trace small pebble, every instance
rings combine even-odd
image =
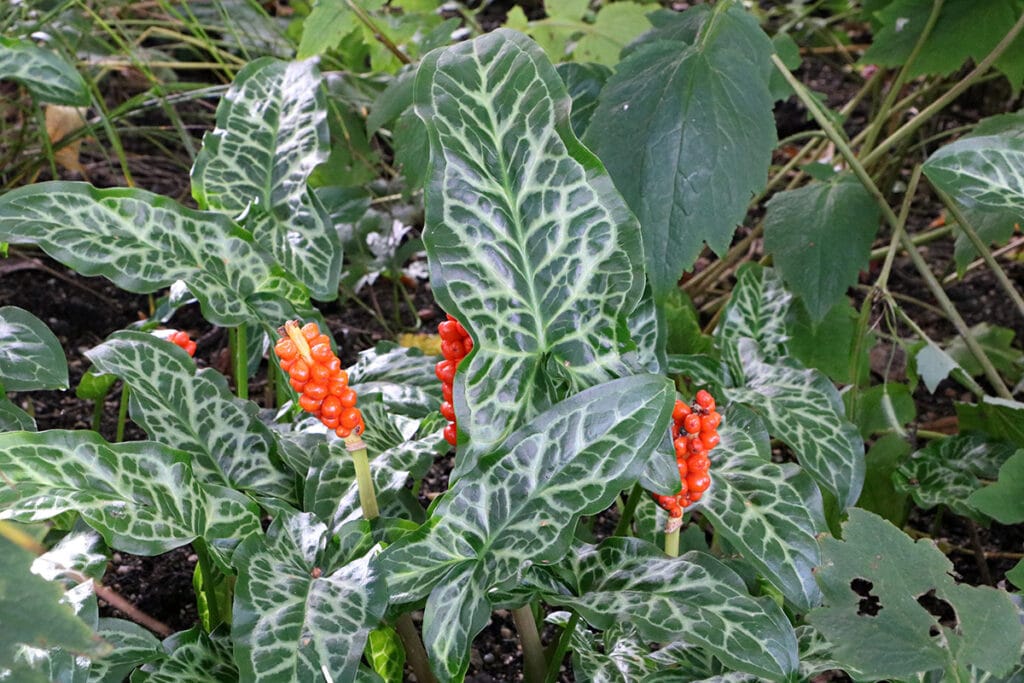
[[[191,554],[187,557],[187,561],[190,563],[196,563],[198,560],[198,555],[196,554]]]
[[[119,574],[123,575],[127,574],[131,572],[133,568],[127,565],[118,566],[116,572]]]
[[[114,552],[112,556],[112,561],[115,563],[121,563],[123,559],[121,554],[118,552]]]
[[[483,657],[483,662],[486,664],[493,664],[496,659],[495,654],[488,652]]]
[[[514,636],[512,630],[507,627],[503,626],[500,630],[501,637],[506,640],[511,640]]]

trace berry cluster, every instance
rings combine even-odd
[[[441,351],[445,359],[436,365],[435,372],[442,384],[443,401],[440,408],[440,412],[449,422],[444,431],[444,437],[454,447],[457,443],[457,423],[452,399],[453,383],[458,363],[473,350],[473,341],[463,326],[449,314],[446,320],[439,325],[438,332],[441,339]]]
[[[652,495],[657,504],[669,513],[670,518],[681,518],[685,508],[699,500],[712,482],[708,473],[710,462],[707,455],[720,441],[717,429],[721,422],[721,415],[717,412],[714,399],[708,391],[699,390],[691,407],[677,400],[673,413],[673,437],[681,487],[675,496]]]
[[[348,386],[348,375],[341,367],[340,361],[331,349],[329,337],[320,333],[317,323],[311,322],[299,327],[294,320],[285,324],[282,336],[275,345],[275,353],[280,360],[280,367],[289,374],[291,387],[300,394],[299,403],[302,408],[320,419],[322,423],[343,439],[353,433],[362,434],[366,429],[360,410],[356,407],[357,393]]]
[[[172,333],[165,338],[185,350],[190,357],[194,356],[197,347],[196,342],[192,340],[187,332],[177,330],[170,332]]]

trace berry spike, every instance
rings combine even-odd
[[[717,412],[715,401],[709,392],[701,390],[697,394],[693,403],[689,405],[677,400],[673,413],[673,429],[672,434],[680,478],[680,486],[675,496],[652,495],[657,504],[669,513],[667,532],[678,530],[684,510],[700,500],[712,481],[709,474],[710,461],[707,454],[720,443],[717,428],[721,422],[721,415]]]

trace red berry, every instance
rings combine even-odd
[[[714,431],[721,424],[721,415],[717,412],[710,412],[710,413],[701,417],[701,431]]]
[[[338,397],[331,395],[327,395],[323,400],[320,407],[321,417],[325,424],[328,419],[337,421],[343,406]],[[329,425],[326,426],[333,428]]]
[[[348,429],[354,429],[361,421],[361,412],[356,408],[346,408],[340,413],[339,420],[341,426]]]
[[[688,449],[691,455],[696,455],[704,453],[706,449],[702,441],[698,438],[690,438],[689,440]]]
[[[442,383],[442,392],[443,400],[448,401],[452,401],[453,393],[453,389],[451,383]]]
[[[717,446],[720,441],[719,435],[715,432],[702,431],[700,434],[700,440],[706,450],[710,450]]]
[[[450,423],[445,427],[444,432],[444,437],[448,443],[449,443],[453,446],[457,446],[457,429],[456,424]]]
[[[290,371],[291,379],[298,382],[307,382],[310,378],[310,369],[306,362],[302,359],[300,359],[295,362]]]
[[[304,389],[303,395],[317,401],[322,401],[328,394],[328,389],[326,384],[317,383],[311,382],[307,383]]]
[[[706,455],[694,455],[688,460],[687,465],[689,472],[696,474],[700,474],[707,473],[710,466],[710,462]],[[680,470],[681,476],[685,477],[687,474]]]
[[[436,364],[435,368],[435,372],[439,380],[443,382],[452,383],[455,375],[457,364],[451,360],[445,360]]]
[[[681,400],[677,400],[674,407],[673,414],[673,421],[680,424],[685,418],[685,417],[691,413],[691,409]]]
[[[457,325],[451,320],[446,320],[438,325],[438,333],[443,341],[460,341],[462,337],[458,330]]]
[[[465,353],[461,340],[456,340],[452,341],[442,341],[441,346],[441,350],[444,357],[449,360],[457,361],[464,357]]]
[[[331,374],[326,366],[320,363],[316,363],[310,367],[310,382],[327,385],[331,377]]]
[[[699,415],[692,413],[686,416],[683,422],[683,427],[688,434],[696,434],[700,432],[701,420]]]
[[[710,477],[705,473],[691,473],[686,478],[688,489],[692,492],[703,493],[710,485]]]
[[[310,354],[314,361],[326,365],[335,355],[328,344],[317,344],[311,347]]]
[[[709,411],[713,411],[715,408],[715,402],[711,394],[705,390],[699,390],[695,397],[696,403],[702,408]]]
[[[351,408],[355,406],[357,402],[357,393],[349,387],[346,387],[341,393],[336,395],[337,396],[342,407],[347,408]]]
[[[319,411],[321,404],[321,399],[315,399],[307,394],[303,394],[299,399],[299,405],[306,411],[312,413],[316,416],[319,416]]]

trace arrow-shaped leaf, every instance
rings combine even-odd
[[[94,432],[53,430],[40,433],[16,432],[0,434],[0,477],[6,482],[0,489],[0,519],[27,521],[47,519],[70,509],[79,512],[87,523],[101,533],[108,545],[136,554],[156,555],[186,544],[200,536],[216,544],[221,539],[230,546],[260,528],[255,505],[236,492],[220,486],[202,486],[193,475],[187,454],[154,442],[107,443]]]
[[[731,667],[777,680],[784,678],[798,668],[797,641],[793,629],[780,607],[767,598],[751,598],[739,576],[719,561],[706,553],[691,551],[678,558],[667,557],[657,547],[635,538],[611,537],[597,546],[584,546],[553,570],[570,593],[545,593],[544,599],[554,604],[571,607],[593,626],[603,629],[625,622],[633,624],[645,639],[660,642],[679,640],[702,646]]]
[[[10,79],[21,83],[40,101],[72,106],[86,106],[90,104],[89,87],[74,67],[52,51],[41,48],[28,41],[0,36],[0,80]]]
[[[195,363],[184,351],[173,344],[146,333],[122,331],[86,354],[99,371],[120,377],[131,389],[132,417],[152,439],[172,444],[193,456],[193,471],[200,480],[287,499],[295,499],[293,476],[274,463],[274,442],[269,430],[257,417],[255,404],[237,399],[231,394],[224,376],[212,369],[198,370]]]
[[[430,137],[432,178],[425,191],[426,221],[424,240],[431,266],[431,281],[437,299],[470,330],[476,349],[461,366],[454,389],[460,431],[469,435],[472,452],[480,456],[559,397],[628,372],[620,355],[633,347],[625,322],[643,292],[642,248],[638,226],[598,160],[573,135],[569,121],[570,100],[563,83],[539,47],[520,33],[500,30],[428,55],[421,63],[416,83],[416,111],[426,125]]]
[[[232,629],[236,659],[242,680],[257,682],[320,681],[325,670],[337,681],[354,680],[369,631],[378,625],[387,603],[382,577],[368,555],[338,567],[325,566],[324,548],[330,535],[326,527],[309,514],[296,514],[280,517],[271,525],[266,536],[254,535],[240,545],[234,556],[239,569]]]
[[[721,443],[711,454],[713,489],[705,495],[702,511],[713,523],[716,531],[734,548],[739,551],[801,611],[809,610],[819,602],[820,593],[812,571],[820,562],[817,534],[825,529],[823,505],[820,493],[813,479],[793,464],[777,465],[769,460],[767,433],[758,418],[739,406],[730,406],[720,427]]]
[[[49,255],[84,275],[103,275],[125,290],[147,294],[182,279],[199,300],[205,318],[216,325],[232,326],[263,317],[274,325],[294,311],[287,301],[304,302],[305,295],[299,286],[273,273],[271,265],[251,243],[249,236],[224,215],[187,209],[168,199],[145,191],[133,189],[97,189],[85,183],[54,181],[24,186],[0,196],[0,241],[38,245]]]
[[[743,377],[743,365],[739,360],[730,356],[730,346],[734,346],[743,338],[754,340],[766,360],[772,360],[786,353],[784,345],[788,337],[786,326],[786,317],[793,296],[786,291],[781,278],[774,269],[762,267],[756,264],[746,264],[738,271],[736,284],[716,332],[717,340],[732,344],[722,344],[724,353],[728,357],[733,375]]]
[[[466,581],[488,589],[511,581],[532,563],[557,561],[565,554],[579,516],[603,510],[624,487],[637,480],[645,461],[664,433],[673,406],[674,392],[663,377],[637,376],[612,381],[581,392],[551,408],[509,438],[502,450],[485,459],[480,468],[461,478],[436,507],[433,518],[416,532],[388,547],[380,557],[394,603],[415,601],[436,588],[447,593],[465,591]],[[429,605],[436,604],[447,618],[463,620],[434,630],[438,637],[426,645],[434,653],[451,652],[464,653],[452,671],[465,670],[474,621],[468,621],[478,610],[455,611],[434,599],[428,602],[428,615],[435,620]],[[457,643],[446,642],[447,638],[459,638]]]
[[[743,403],[764,421],[772,435],[778,437],[792,449],[803,467],[816,481],[834,494],[844,508],[856,502],[863,484],[865,470],[863,441],[854,425],[844,418],[843,404],[835,387],[824,375],[814,369],[805,369],[789,357],[779,358],[770,363],[764,361],[755,343],[749,339],[740,339],[737,350],[747,379],[746,386],[725,389],[726,402]]]
[[[252,230],[255,240],[274,255],[277,261],[304,283],[318,298],[332,299],[336,296],[341,257],[340,241],[321,204],[307,188],[307,181],[314,168],[328,158],[330,142],[326,119],[326,105],[316,61],[286,62],[262,57],[242,69],[217,108],[217,127],[204,137],[204,145],[192,169],[193,193],[199,205],[234,217],[244,214],[244,224]]]

